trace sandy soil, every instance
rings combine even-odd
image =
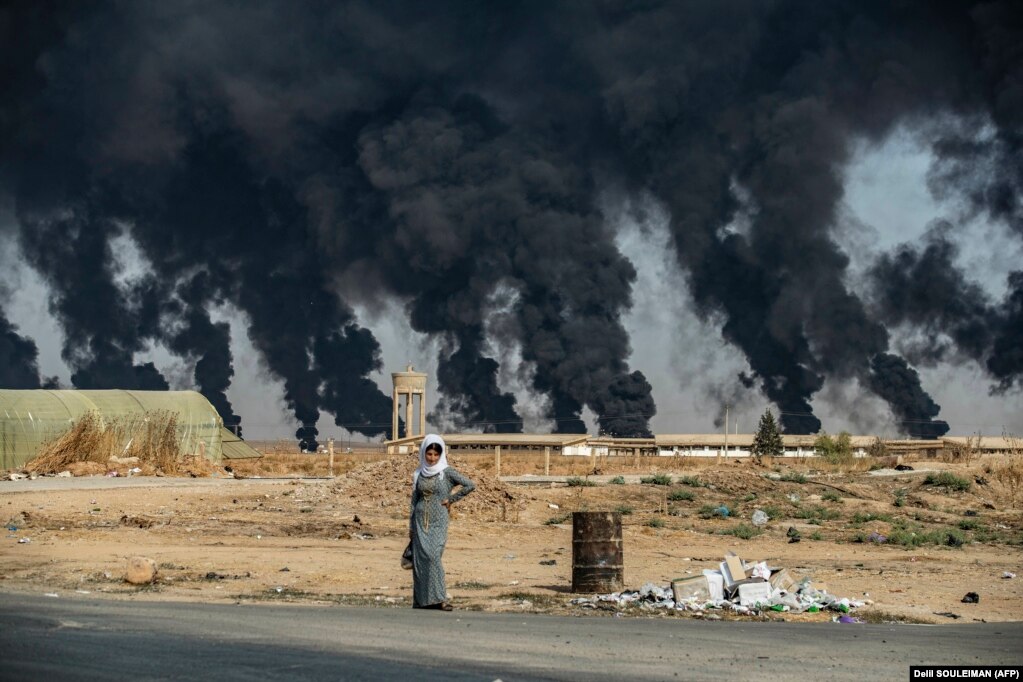
[[[572,564],[571,521],[562,517],[574,510],[622,509],[624,515],[625,581],[629,589],[690,575],[715,566],[729,550],[826,584],[832,594],[873,602],[860,614],[875,619],[952,623],[951,613],[967,622],[1020,620],[1023,605],[1023,512],[1012,506],[1011,492],[993,474],[1005,461],[991,460],[965,465],[917,462],[914,471],[888,473],[805,471],[807,481],[785,480],[788,469],[741,462],[671,472],[673,485],[525,486],[500,483],[487,472],[487,460],[464,457],[451,463],[477,481],[480,489],[455,509],[445,561],[450,593],[457,608],[607,615],[569,605]],[[365,603],[408,607],[411,594],[411,573],[400,569],[398,559],[407,539],[408,492],[412,458],[365,463],[334,479],[275,480],[223,479],[222,484],[101,490],[20,491],[16,482],[0,486],[0,520],[7,521],[0,542],[0,591],[170,600]],[[160,565],[158,581],[140,588],[123,582],[127,557],[148,555]],[[925,483],[927,469],[947,469],[971,484],[965,492]],[[772,516],[763,533],[747,540],[727,533],[751,528],[750,517],[759,508]],[[826,620],[827,614],[773,614],[772,618]],[[861,542],[872,531],[905,544]],[[729,519],[705,515],[722,503],[731,508]],[[979,604],[961,603],[966,592],[979,593]],[[789,543],[789,528],[799,531],[801,542]]]

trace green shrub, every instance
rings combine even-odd
[[[789,482],[802,484],[807,482],[807,478],[804,474],[795,472],[788,472],[783,474],[779,480],[785,482]]]
[[[966,491],[970,489],[971,482],[946,471],[936,474],[928,474],[924,481],[924,485],[930,485],[944,488],[956,491]]]
[[[571,513],[567,513],[551,517],[545,521],[545,525],[557,525],[561,524],[565,522],[571,518]]]
[[[781,510],[781,508],[775,505],[764,505],[759,508],[766,513],[771,520],[778,520],[786,517],[786,513]]]
[[[645,525],[649,527],[656,528],[661,528],[665,527],[665,523],[663,519],[657,518],[656,517],[647,521]]]
[[[965,531],[973,531],[977,530],[983,526],[977,519],[963,519],[958,522],[958,529]]]
[[[830,464],[850,464],[854,459],[850,433],[842,431],[837,437],[830,437],[826,432],[822,432],[817,438],[814,445],[817,454],[823,458]]]
[[[667,499],[671,501],[692,501],[695,497],[693,492],[686,490],[677,489],[670,492]]]
[[[759,528],[743,523],[740,524],[721,533],[727,535],[732,535],[741,539],[747,540],[762,534],[763,530]]]
[[[656,475],[641,478],[641,483],[657,485],[668,486],[672,484],[672,479],[670,475],[664,474],[656,474]]]
[[[728,510],[728,516],[732,515],[734,511],[726,505],[720,505],[706,504],[701,506],[697,513],[700,518],[707,519],[725,516],[719,512],[719,508],[723,507]]]
[[[631,515],[635,509],[631,506],[622,504],[616,507],[614,511],[619,513],[623,515]]]
[[[597,486],[595,482],[591,480],[578,477],[571,477],[566,480],[567,485],[570,487],[592,487]]]
[[[704,487],[706,484],[697,477],[693,476],[683,475],[678,478],[678,483],[688,486],[693,487]]]
[[[813,507],[802,507],[796,510],[793,517],[812,521],[818,521],[833,520],[840,517],[840,512],[821,506]]]
[[[892,515],[884,513],[855,512],[852,518],[852,523],[862,523],[876,521],[892,522],[893,520]]]
[[[924,545],[938,545],[959,548],[965,544],[966,538],[960,530],[948,528],[916,532],[908,529],[900,528],[892,531],[888,536],[888,543],[908,547],[918,547]]]
[[[808,536],[810,540],[816,541],[820,541],[824,539],[823,538],[822,534],[818,531],[814,531],[811,535]]]
[[[901,488],[895,491],[895,499],[893,503],[894,506],[900,508],[906,505],[906,497],[907,491],[905,488]]]
[[[624,476],[619,475],[612,478],[609,482],[609,484],[616,485],[624,485],[625,481]]]
[[[832,502],[842,503],[843,499],[837,492],[830,491],[822,495],[822,500]]]
[[[942,544],[946,546],[958,548],[963,546],[966,542],[966,538],[961,531],[954,529],[945,529],[937,531],[938,536],[935,544]]]

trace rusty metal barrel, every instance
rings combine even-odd
[[[622,537],[621,514],[617,512],[573,512],[573,554],[572,591],[578,593],[603,593],[619,591],[623,588],[624,557]]]

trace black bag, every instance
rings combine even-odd
[[[403,569],[410,570],[413,568],[413,551],[412,542],[410,541],[404,551],[401,558],[401,566]]]

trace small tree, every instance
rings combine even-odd
[[[818,436],[814,444],[815,450],[819,456],[823,457],[829,464],[846,464],[853,460],[853,452],[850,433],[843,431],[834,439],[823,430]]]
[[[782,439],[771,410],[767,409],[760,419],[757,432],[752,445],[751,452],[758,463],[763,457],[768,456],[774,457],[783,455],[783,448]]]

